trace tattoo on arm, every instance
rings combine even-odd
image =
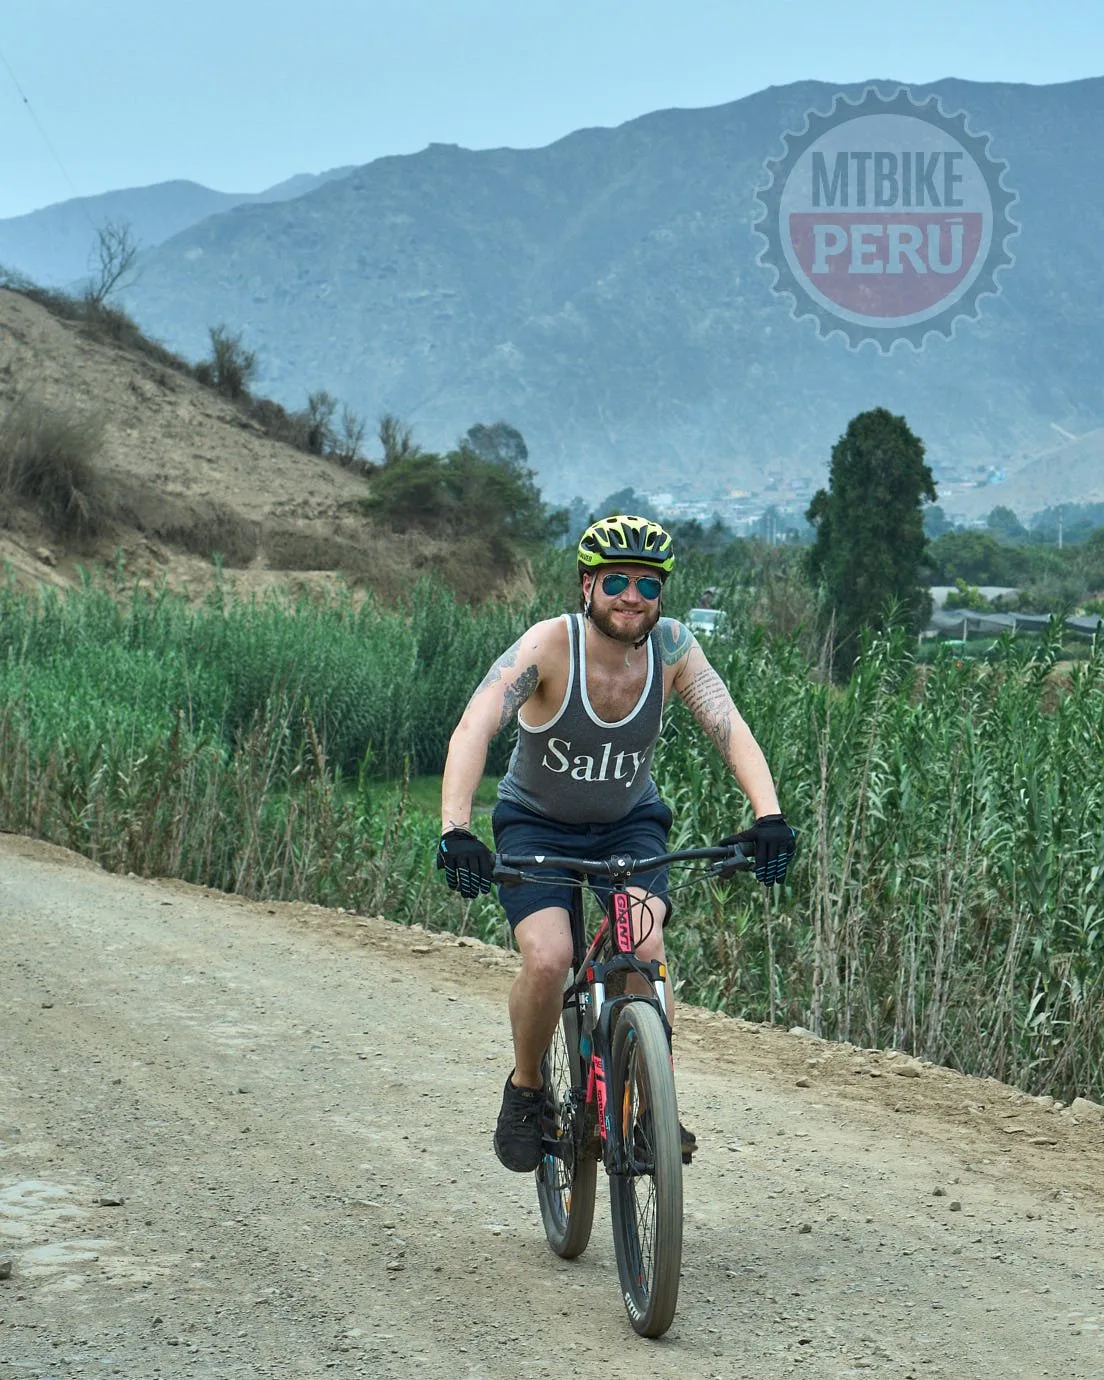
[[[659,643],[661,658],[666,665],[675,665],[685,656],[694,641],[693,636],[688,628],[675,619],[662,619],[659,631]]]
[[[503,671],[510,668],[516,663],[518,651],[522,640],[518,639],[514,644],[495,661],[477,687],[474,693],[478,693],[500,679]]]
[[[537,686],[539,674],[536,664],[531,664],[523,670],[512,684],[507,687],[504,693],[503,706],[498,728],[500,732],[515,716],[520,706],[530,698]]]
[[[680,694],[692,714],[716,745],[728,762],[732,730],[732,714],[734,706],[727,688],[715,670],[710,666],[706,665],[696,673]]]

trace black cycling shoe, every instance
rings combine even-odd
[[[651,1134],[651,1119],[650,1110],[644,1109],[634,1127],[633,1144],[634,1159],[641,1172],[650,1172],[652,1167]],[[689,1165],[697,1148],[697,1142],[695,1134],[687,1128],[679,1121],[681,1156],[683,1165]]]
[[[506,1080],[501,1107],[494,1135],[494,1148],[499,1161],[508,1169],[515,1172],[531,1172],[537,1169],[542,1159],[543,1119],[545,1096],[543,1088],[535,1089],[514,1087],[512,1075]]]
[[[684,1165],[689,1165],[697,1148],[697,1142],[695,1134],[686,1128],[680,1121],[679,1126],[681,1146],[681,1157]]]

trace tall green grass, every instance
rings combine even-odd
[[[1059,684],[1050,676],[1058,645],[1045,643],[1026,655],[1009,639],[996,662],[979,669],[949,655],[918,669],[906,638],[868,640],[852,680],[841,690],[810,674],[794,643],[774,647],[754,628],[736,626],[727,641],[710,645],[712,659],[743,708],[775,772],[787,817],[799,830],[800,846],[784,897],[737,889],[682,929],[682,970],[703,998],[725,1009],[803,1024],[833,1039],[906,1049],[973,1073],[985,1073],[1055,1095],[1104,1093],[1104,774],[1100,770],[1104,719],[1104,648],[1099,646]],[[715,836],[741,822],[744,800],[683,712],[671,716],[657,776],[676,813],[678,841]]]
[[[132,713],[162,726],[177,715],[233,748],[258,720],[279,706],[296,721],[309,714],[331,764],[354,776],[366,759],[372,773],[387,776],[439,770],[455,722],[487,666],[543,611],[534,601],[484,604],[475,610],[458,604],[445,587],[427,580],[413,588],[405,604],[393,608],[337,595],[328,600],[291,602],[280,595],[250,602],[227,601],[219,589],[200,607],[165,593],[127,592],[90,580],[82,590],[29,595],[10,586],[0,591],[0,700],[17,698],[36,704],[35,733],[49,739],[61,725]],[[495,744],[491,768],[503,766],[508,743]]]
[[[1056,680],[1053,642],[1025,651],[1009,640],[984,667],[947,655],[918,667],[909,643],[894,635],[868,642],[845,689],[815,666],[798,596],[782,570],[736,571],[720,597],[730,616],[727,634],[710,640],[707,651],[763,745],[801,844],[786,889],[770,894],[748,881],[678,893],[671,942],[681,995],[752,1018],[803,1024],[831,1038],[901,1049],[1060,1096],[1104,1094],[1104,649]],[[441,886],[432,865],[438,823],[393,784],[411,774],[439,772],[451,729],[484,669],[531,621],[571,602],[571,572],[563,562],[545,574],[550,600],[467,609],[433,584],[418,586],[404,606],[211,599],[203,605],[91,583],[69,594],[0,591],[0,828],[28,832],[81,851],[113,870],[171,876],[253,897],[298,898],[504,939],[505,929],[493,899],[462,904]],[[747,821],[746,801],[701,732],[679,705],[669,713],[656,767],[660,788],[675,810],[674,846],[715,838]],[[502,769],[510,743],[495,744],[491,770]],[[785,638],[763,632],[790,619]]]

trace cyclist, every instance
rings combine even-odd
[[[783,881],[794,846],[794,831],[785,823],[765,757],[725,687],[687,627],[661,614],[661,589],[675,562],[671,536],[647,517],[619,514],[591,523],[578,542],[581,611],[537,623],[495,661],[475,691],[450,739],[442,789],[442,833],[436,857],[450,887],[468,898],[490,890],[494,855],[469,829],[472,803],[493,737],[517,719],[518,738],[491,821],[498,852],[603,857],[619,852],[645,857],[665,852],[672,816],[652,780],[651,767],[664,704],[672,692],[679,695],[723,756],[755,812],[754,827],[723,839],[754,845],[756,877],[766,885]],[[542,1061],[561,1013],[563,983],[571,964],[570,889],[557,873],[545,873],[541,880],[499,890],[522,960],[509,1000],[515,1066],[507,1078],[493,1143],[500,1162],[513,1171],[533,1172],[541,1158]],[[665,962],[663,927],[670,915],[666,873],[639,875],[632,891],[638,955]],[[688,1160],[697,1142],[683,1128],[683,1156]]]

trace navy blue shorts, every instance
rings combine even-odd
[[[654,856],[666,851],[673,813],[660,799],[638,805],[618,822],[594,824],[567,824],[539,815],[511,801],[499,800],[492,814],[492,824],[497,852],[522,856],[544,854],[596,858],[605,858],[620,853],[638,857]],[[574,888],[561,880],[574,874],[552,870],[540,874],[541,880],[497,888],[512,930],[531,913],[553,906],[570,911]],[[633,877],[631,885],[644,888],[663,901],[666,907],[664,925],[671,912],[666,868]],[[604,908],[610,891],[600,878],[591,878],[592,887]]]

